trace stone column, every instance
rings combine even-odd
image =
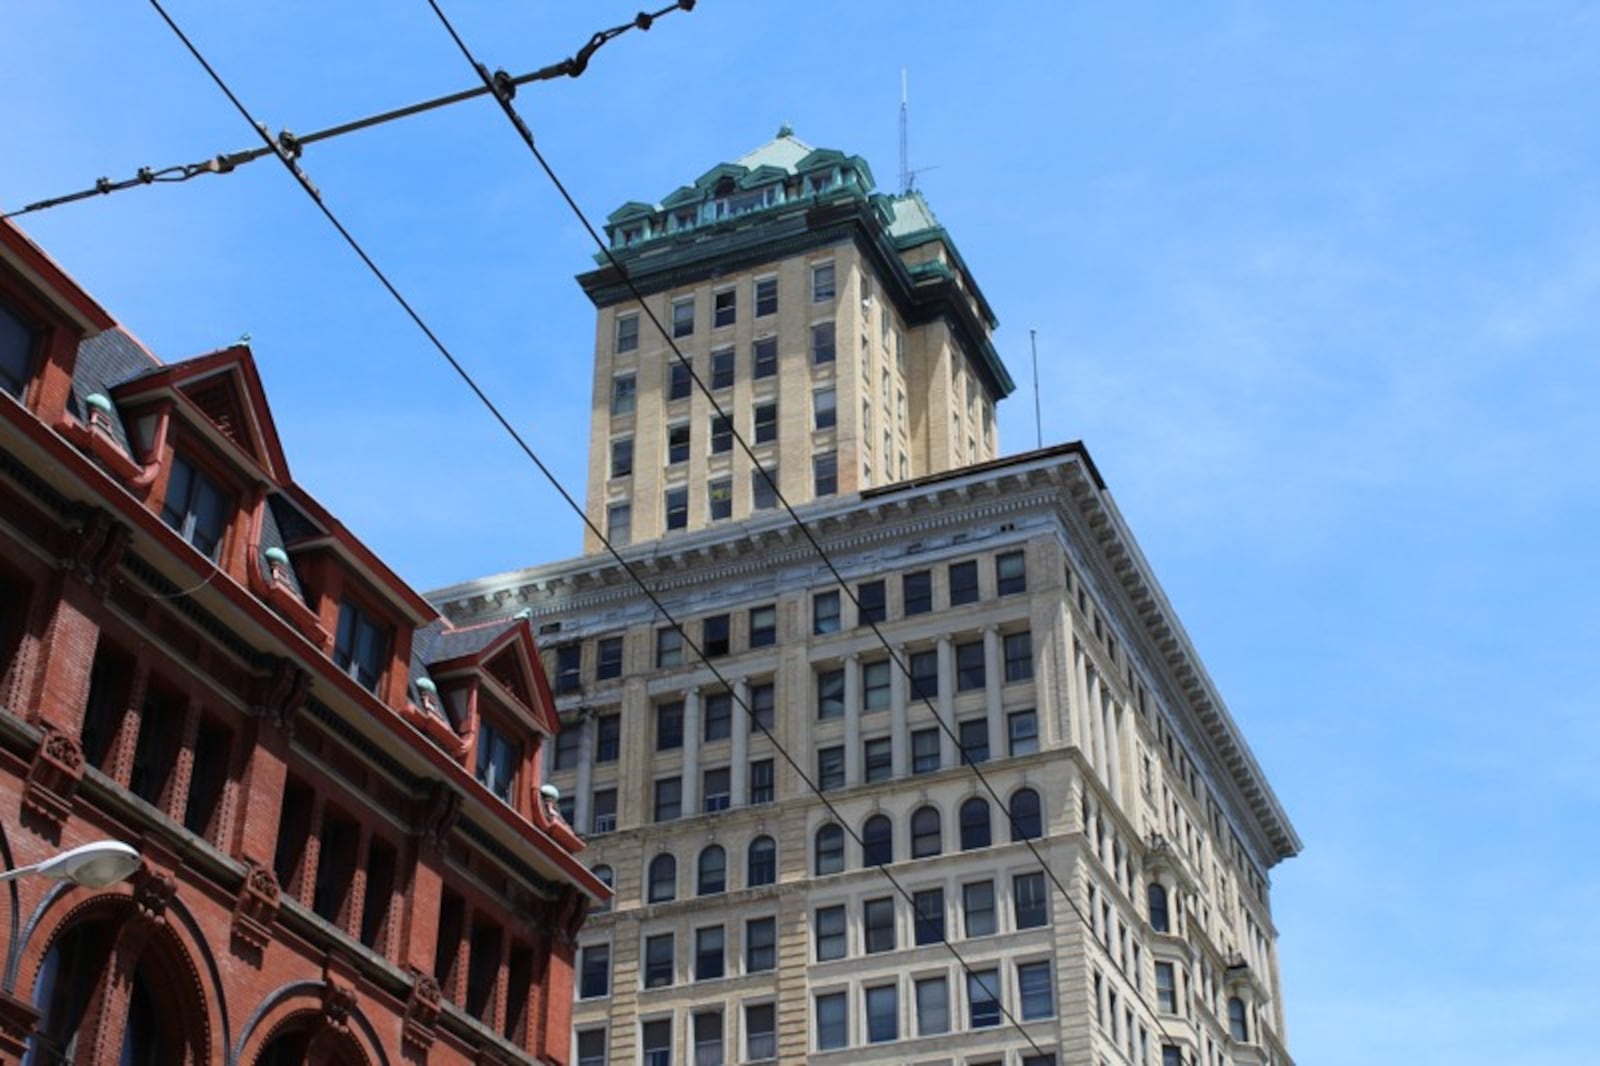
[[[689,688],[684,695],[682,780],[681,778],[682,815],[686,817],[700,812],[700,781],[699,754],[702,743],[701,706],[701,696],[698,688]]]
[[[1106,774],[1106,752],[1104,732],[1104,705],[1103,692],[1097,672],[1091,672],[1089,678],[1089,711],[1088,718],[1091,726],[1092,742],[1091,761],[1097,772],[1104,780]]]
[[[891,674],[891,720],[892,776],[899,779],[908,773],[908,752],[909,743],[907,723],[909,682],[905,667],[909,667],[909,660],[904,646],[897,646],[892,649]]]
[[[942,723],[940,745],[941,754],[940,765],[945,768],[960,765],[960,758],[956,740],[955,699],[955,657],[953,640],[948,636],[941,636],[938,642],[937,650],[939,682],[938,689],[938,715]]]
[[[1110,721],[1109,738],[1109,753],[1112,794],[1116,797],[1119,805],[1126,811],[1131,807],[1123,790],[1124,771],[1121,738],[1124,709],[1113,701],[1108,708]]]
[[[576,770],[574,805],[574,830],[580,832],[590,832],[591,791],[596,724],[591,714],[585,712],[574,725],[579,731],[578,760]]]
[[[734,693],[735,706],[732,716],[732,744],[730,776],[731,788],[730,806],[736,808],[748,805],[748,743],[751,729],[750,712],[750,689],[747,679],[741,678],[735,682]]]
[[[1002,708],[1002,696],[1005,683],[1003,650],[1001,636],[997,627],[989,625],[984,631],[985,669],[985,689],[990,759],[999,758],[1007,753],[1005,724]]]
[[[862,692],[861,663],[858,655],[853,654],[846,657],[844,664],[845,676],[845,783],[848,788],[862,783],[862,750],[860,721],[862,710]]]

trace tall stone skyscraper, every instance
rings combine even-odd
[[[955,246],[920,195],[877,195],[862,159],[804,145],[786,129],[772,142],[652,204],[626,204],[608,219],[613,252],[754,455],[752,463],[609,264],[578,279],[598,308],[588,510],[678,625],[672,624],[592,537],[582,557],[443,589],[433,597],[457,625],[526,614],[538,631],[564,725],[546,768],[566,818],[589,842],[593,868],[617,894],[581,931],[573,1050],[576,1063],[734,1063],[1287,1066],[1268,872],[1301,844],[1082,444],[999,457],[994,408],[1013,386],[989,339],[995,319]],[[826,554],[826,563],[775,502],[755,463],[768,469]]]

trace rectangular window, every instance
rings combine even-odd
[[[723,1043],[723,1016],[721,1010],[698,1011],[692,1015],[692,1025],[695,1051],[694,1055],[693,1066],[724,1066]]]
[[[356,870],[356,857],[359,851],[360,827],[355,821],[330,808],[324,808],[312,902],[314,912],[330,923],[342,927],[346,924],[346,910]]]
[[[713,455],[731,452],[733,445],[733,430],[730,420],[720,415],[713,415],[710,421],[710,450]]]
[[[818,995],[815,999],[816,1009],[817,1045],[819,1052],[848,1047],[848,1002],[845,992]]]
[[[865,992],[865,1003],[867,1015],[867,1038],[869,1043],[882,1043],[898,1040],[898,1011],[897,986],[892,984],[867,988]]]
[[[747,920],[745,927],[745,972],[750,973],[770,971],[776,968],[776,920],[773,916]]]
[[[611,443],[611,477],[627,477],[634,472],[634,439],[630,437],[619,437]]]
[[[639,334],[639,319],[637,314],[618,315],[615,321],[615,352],[619,354],[636,350],[638,346]]]
[[[654,786],[654,821],[659,823],[678,819],[681,815],[681,782],[678,776],[656,780]]]
[[[864,952],[869,954],[893,951],[896,947],[894,904],[893,898],[887,897],[864,901],[863,908]]]
[[[1043,873],[1035,872],[1016,875],[1013,879],[1013,896],[1016,928],[1024,929],[1041,927],[1049,923],[1048,898]]]
[[[689,365],[685,362],[673,362],[668,369],[668,391],[667,400],[672,401],[685,399],[690,396],[693,388],[693,382]],[[685,361],[690,357],[685,356]]]
[[[814,929],[816,960],[820,962],[844,958],[847,952],[846,931],[846,911],[843,905],[816,908],[814,915]]]
[[[576,1036],[577,1048],[577,1066],[607,1066],[607,1054],[606,1031],[602,1029],[579,1031]]]
[[[844,700],[845,686],[843,670],[830,670],[817,672],[817,719],[823,720],[843,717],[845,711]]]
[[[1155,967],[1158,1007],[1162,1012],[1173,1014],[1177,1012],[1176,983],[1174,965],[1169,962],[1156,962]]]
[[[686,528],[688,523],[688,488],[667,490],[665,497],[666,525],[667,530],[677,530]]]
[[[207,715],[202,717],[197,730],[191,781],[185,803],[183,825],[193,833],[211,839],[215,830],[223,791],[227,783],[232,734],[226,726]],[[95,665],[104,668],[105,662],[97,654]],[[374,853],[383,845],[373,840]],[[373,893],[369,888],[369,900]]]
[[[775,802],[774,764],[772,759],[753,760],[750,766],[750,805],[763,805]]]
[[[703,775],[702,812],[711,813],[728,809],[731,801],[731,773],[729,768],[707,769]]]
[[[556,771],[569,770],[577,766],[579,759],[581,736],[581,730],[578,723],[574,722],[570,725],[563,725],[554,738],[554,748],[552,758],[552,769]]]
[[[610,504],[607,509],[607,537],[614,547],[627,547],[631,542],[631,505],[627,503]]]
[[[814,390],[813,398],[814,430],[822,430],[834,427],[837,421],[836,402],[836,393],[832,387]]]
[[[835,297],[836,280],[835,275],[835,265],[831,262],[813,264],[811,268],[811,279],[812,301],[816,303],[822,303],[831,302]]]
[[[728,739],[731,735],[732,711],[732,695],[727,692],[710,693],[704,700],[703,740],[707,743]]]
[[[945,976],[918,979],[915,984],[916,1006],[919,1036],[932,1036],[948,1033],[950,1028],[948,986]]]
[[[869,783],[889,780],[892,776],[892,743],[889,737],[870,738],[863,742],[863,756],[865,781]]]
[[[814,496],[821,497],[836,494],[838,490],[837,471],[837,459],[835,453],[829,452],[813,456],[814,473]]]
[[[970,938],[991,935],[997,932],[994,886],[990,880],[963,885],[964,934]]]
[[[749,686],[747,701],[748,710],[753,719],[753,723],[763,727],[770,732],[774,728],[775,690],[773,683],[760,683]]]
[[[771,646],[776,643],[776,607],[770,604],[749,609],[749,644],[751,648]]]
[[[735,376],[735,353],[733,349],[729,348],[711,352],[711,387],[715,390],[727,389],[733,387]]]
[[[813,633],[819,635],[839,632],[841,627],[840,616],[840,593],[836,590],[814,593],[813,602]]]
[[[579,997],[584,999],[608,996],[610,992],[609,977],[610,950],[608,945],[587,945],[580,949],[580,967]]]
[[[636,389],[636,381],[633,373],[614,377],[612,384],[610,410],[613,416],[631,415],[635,411]]]
[[[1036,710],[1030,708],[1009,713],[1007,717],[1009,754],[1015,756],[1035,753],[1039,750],[1038,727]]]
[[[905,573],[902,578],[902,586],[905,616],[911,616],[930,612],[933,606],[931,573],[926,570]]]
[[[1017,594],[1026,591],[1026,575],[1024,554],[1021,550],[998,554],[995,558],[997,593],[1001,595]]]
[[[967,561],[950,565],[948,570],[950,589],[950,603],[952,607],[977,602],[979,595],[977,561]]]
[[[963,764],[977,764],[985,762],[990,758],[987,718],[976,718],[958,722],[958,738]]]
[[[699,981],[717,979],[723,977],[725,965],[725,943],[724,930],[720,925],[696,930],[696,944],[694,970],[694,980]]]
[[[670,933],[648,936],[645,941],[644,988],[668,987],[674,983],[674,935]]]
[[[745,1021],[746,1059],[751,1062],[776,1060],[776,1025],[775,1004],[745,1004]]]
[[[695,310],[693,297],[673,301],[671,310],[673,337],[678,338],[692,335],[694,331]]]
[[[985,652],[983,641],[979,640],[956,645],[957,691],[962,692],[982,689],[986,686]]]
[[[888,659],[863,664],[862,672],[863,709],[867,712],[889,709],[891,700],[891,686],[892,664]]]
[[[1180,1048],[1174,1045],[1162,1045],[1162,1066],[1185,1066]]]
[[[595,763],[608,763],[617,761],[620,752],[621,718],[619,714],[607,714],[596,717],[596,730]]]
[[[970,1027],[974,1029],[993,1027],[1000,1024],[1000,984],[997,970],[970,971],[967,976]]]
[[[216,560],[220,551],[222,539],[232,507],[230,498],[212,479],[200,471],[182,455],[173,458],[162,515],[165,523],[209,559]]]
[[[1009,683],[1031,680],[1034,675],[1031,636],[1031,631],[1023,631],[1018,633],[1006,634],[1003,639],[1005,674],[1005,681]]]
[[[941,765],[940,742],[939,730],[935,727],[915,730],[911,735],[912,759],[912,774],[932,773],[939,770]]]
[[[883,622],[886,617],[886,588],[884,580],[875,580],[859,584],[857,590],[859,624]]]
[[[667,459],[669,464],[677,464],[687,462],[691,453],[691,427],[688,421],[668,426],[667,433]]]
[[[1054,1016],[1054,996],[1049,963],[1045,961],[1017,964],[1018,993],[1022,1019],[1026,1021]]]
[[[811,357],[813,365],[821,365],[833,363],[836,358],[834,322],[816,323],[811,326]]]
[[[592,834],[601,835],[616,831],[617,793],[615,788],[597,789],[593,794],[592,811]]]
[[[755,340],[752,345],[752,378],[758,380],[776,375],[778,371],[778,342],[776,337],[768,337]]]
[[[581,643],[571,642],[556,647],[555,693],[560,694],[581,691]]]
[[[837,746],[818,749],[817,753],[818,779],[818,787],[824,791],[843,787],[845,783],[845,767],[844,748]]]
[[[338,622],[334,658],[335,665],[348,674],[369,691],[375,691],[381,679],[388,654],[389,631],[349,599],[342,601]]]
[[[758,318],[776,314],[778,309],[778,286],[776,278],[764,278],[754,281],[754,292],[755,314]]]
[[[759,468],[752,471],[751,477],[752,485],[752,509],[758,511],[771,509],[777,506],[777,489],[778,471],[775,465],[764,470]]]
[[[656,666],[660,668],[673,667],[682,665],[682,636],[676,627],[667,626],[658,629],[656,633]]]
[[[672,1020],[647,1021],[642,1027],[642,1038],[643,1066],[672,1066]]]
[[[477,780],[496,796],[507,803],[512,802],[517,768],[521,760],[521,746],[505,733],[486,721],[480,721],[475,774]]]
[[[620,635],[600,639],[597,643],[596,680],[614,679],[621,676],[623,661],[623,639]]]
[[[913,700],[934,700],[938,698],[939,690],[938,656],[935,650],[914,652],[909,656],[908,669],[910,677],[910,695]]]
[[[37,334],[9,307],[0,302],[0,389],[15,397],[21,398],[32,372],[32,357],[37,344]]]
[[[713,294],[714,314],[713,327],[720,328],[732,325],[736,322],[736,290],[728,289]]]
[[[915,891],[913,898],[915,920],[914,939],[917,946],[941,943],[945,937],[945,917],[944,894],[942,887]]]
[[[759,404],[754,409],[753,433],[755,444],[776,442],[778,434],[778,405],[774,402],[765,404]]]
[[[708,483],[708,519],[713,522],[730,519],[732,512],[732,483],[730,478],[719,478]]]

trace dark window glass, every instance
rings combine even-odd
[[[684,706],[682,701],[672,701],[656,705],[656,750],[661,751],[681,748],[683,743],[683,712]]]
[[[691,428],[689,423],[681,423],[668,427],[668,445],[667,458],[669,464],[687,463],[691,452]]]
[[[755,511],[771,509],[777,506],[777,487],[778,471],[775,465],[764,469],[752,470],[752,506]]]
[[[598,640],[597,649],[596,677],[599,681],[621,677],[623,664],[623,637],[617,636]]]
[[[1026,578],[1024,554],[1020,551],[1001,553],[996,558],[997,594],[1004,595],[1026,592]]]
[[[1000,1022],[999,980],[997,971],[992,969],[967,973],[970,1022],[970,1027],[974,1029],[998,1026]]]
[[[837,746],[817,749],[818,787],[825,790],[843,787],[845,783],[845,765],[844,748]]]
[[[950,594],[950,605],[955,606],[977,602],[979,595],[977,561],[967,561],[950,565],[949,570]]]
[[[975,764],[986,762],[990,757],[988,738],[988,725],[986,717],[962,721],[958,723],[958,737],[963,763]]]
[[[578,765],[581,743],[581,724],[575,720],[563,725],[554,738],[554,749],[552,759],[552,769],[558,771],[572,769]]]
[[[912,774],[929,773],[939,771],[941,764],[940,735],[937,726],[914,731],[911,735],[912,759]]]
[[[884,621],[886,617],[886,599],[885,582],[881,580],[860,583],[857,589],[858,611],[859,624]]]
[[[613,378],[611,401],[611,414],[617,416],[633,414],[636,403],[636,377],[631,373]]]
[[[1015,841],[1036,839],[1042,836],[1042,819],[1040,798],[1036,791],[1027,788],[1018,790],[1011,798],[1009,808],[1011,824],[1011,839]]]
[[[888,659],[862,664],[862,695],[863,711],[870,712],[888,709],[891,701],[891,690],[892,664]]]
[[[731,451],[733,446],[733,439],[732,426],[730,420],[720,415],[713,415],[710,421],[710,450],[713,455],[726,453]]]
[[[817,995],[816,1001],[817,1046],[819,1050],[833,1050],[848,1046],[848,1004],[846,994],[842,992]]]
[[[677,777],[672,777],[655,781],[654,812],[654,821],[659,822],[674,820],[681,816],[681,780]]]
[[[647,901],[652,903],[670,901],[676,898],[676,863],[674,855],[664,853],[656,856],[651,862],[648,873]]]
[[[1048,896],[1043,873],[1018,874],[1013,880],[1015,921],[1017,929],[1037,928],[1048,924]]]
[[[993,882],[982,881],[963,885],[963,905],[966,937],[976,937],[994,934],[997,930]]]
[[[163,521],[209,559],[216,560],[231,508],[230,498],[215,482],[180,455],[174,457],[162,514]]]
[[[811,356],[814,366],[832,362],[836,359],[834,322],[816,323],[811,326]]]
[[[761,317],[776,314],[778,309],[778,287],[776,278],[758,279],[755,283],[755,313],[757,317]]]
[[[195,745],[192,776],[186,801],[183,821],[186,828],[198,835],[211,839],[216,830],[221,798],[227,781],[232,735],[228,727],[206,715],[200,720]],[[378,841],[373,842],[374,850],[382,846]]]
[[[672,1066],[672,1022],[668,1020],[657,1020],[644,1023],[642,1029],[643,1066]]]
[[[687,528],[688,521],[688,489],[668,490],[666,494],[666,527],[669,531]]]
[[[581,1031],[577,1035],[577,1066],[606,1066],[607,1060],[606,1030],[602,1029]]]
[[[817,675],[817,718],[822,719],[841,718],[844,714],[844,670],[820,671]]]
[[[1019,633],[1007,634],[1003,639],[1005,678],[1007,683],[1030,680],[1034,675],[1031,636],[1031,632],[1024,631]]]
[[[915,811],[911,820],[911,858],[923,858],[939,855],[942,849],[942,835],[941,816],[939,810],[932,806],[922,806]]]
[[[945,977],[918,979],[915,985],[918,1035],[923,1036],[941,1035],[950,1031],[948,987]]]
[[[747,887],[756,887],[776,883],[777,871],[777,852],[776,845],[772,837],[763,835],[752,840],[749,846],[747,856]]]
[[[656,664],[657,668],[673,667],[682,665],[682,634],[674,627],[664,627],[657,630],[656,637]]]
[[[986,847],[992,843],[990,812],[988,802],[980,797],[971,797],[963,803],[960,809],[960,842],[962,851]]]
[[[500,799],[508,803],[512,802],[517,769],[521,759],[521,745],[489,722],[480,719],[475,775],[480,782]]]
[[[609,995],[609,973],[610,951],[608,945],[587,945],[580,949],[580,981],[579,994],[580,998],[595,998]]]
[[[708,486],[708,519],[714,522],[730,518],[732,513],[732,483],[730,478],[721,478],[710,482]]]
[[[639,319],[636,313],[627,315],[619,315],[616,319],[616,337],[615,350],[618,354],[635,350],[638,346],[639,332]]]
[[[672,322],[673,338],[679,338],[691,335],[694,331],[694,303],[692,298],[676,301],[672,305]]]
[[[1017,977],[1021,1016],[1023,1020],[1032,1020],[1054,1016],[1054,998],[1049,965],[1047,961],[1018,964]]]
[[[669,933],[646,937],[645,945],[644,988],[650,988],[671,986],[674,982],[674,935]]]
[[[846,909],[841,905],[816,908],[814,917],[815,945],[817,962],[828,961],[845,957],[847,952],[846,935]]]
[[[745,1005],[745,1025],[746,1057],[751,1062],[776,1060],[776,1006],[771,1003]]]
[[[754,340],[752,347],[752,375],[756,380],[776,375],[778,368],[778,344],[776,336]]]
[[[695,980],[700,981],[720,978],[724,975],[725,965],[725,940],[723,927],[715,926],[696,930]]]
[[[942,887],[916,891],[913,898],[915,915],[915,943],[920,946],[942,942],[945,936],[945,914],[944,897]]]
[[[685,362],[674,362],[668,366],[668,400],[673,401],[685,399],[691,395],[693,388],[692,376],[689,365]]]
[[[1158,961],[1155,966],[1158,1006],[1160,1010],[1166,1013],[1176,1013],[1177,1007],[1175,970],[1172,963]]]
[[[626,503],[608,504],[607,511],[607,528],[606,535],[614,547],[624,547],[631,544],[631,504]]]
[[[814,495],[820,497],[836,494],[838,490],[837,479],[837,460],[835,452],[827,452],[813,457],[814,475]]]
[[[751,648],[770,646],[776,643],[776,609],[773,604],[750,608],[749,617],[750,630],[749,643]]]
[[[818,634],[837,633],[840,629],[840,596],[838,590],[816,593],[813,598],[813,633]]]
[[[26,324],[4,303],[0,303],[0,389],[15,397],[21,397],[32,372],[32,357],[37,341],[34,331]]]
[[[896,947],[894,916],[894,903],[891,897],[864,901],[863,908],[864,948],[867,954],[891,951]]]
[[[704,700],[703,738],[706,743],[727,739],[731,736],[732,712],[732,695],[726,692],[710,693]]]
[[[725,614],[706,617],[703,622],[702,641],[703,651],[707,657],[728,655],[730,651],[730,616]]]
[[[735,353],[733,349],[724,349],[712,353],[711,358],[712,371],[711,376],[711,387],[715,390],[731,388],[734,384],[735,372]]]
[[[938,655],[936,651],[930,650],[912,653],[909,657],[908,668],[911,682],[910,689],[911,698],[915,700],[936,700],[939,693]]]
[[[956,645],[957,691],[968,691],[985,688],[986,676],[984,643],[980,640]]]
[[[717,328],[725,327],[733,324],[736,320],[736,293],[733,289],[714,293],[714,316],[713,325]]]
[[[904,613],[909,616],[930,612],[933,608],[931,572],[924,570],[907,573],[902,577],[902,588],[904,604]]]
[[[341,606],[334,656],[335,664],[369,690],[375,690],[381,678],[388,653],[388,631],[352,602],[346,599]]]
[[[758,444],[776,441],[778,434],[777,403],[759,404],[754,408],[754,442]]]
[[[731,800],[731,779],[729,767],[705,770],[703,777],[702,810],[707,813],[725,810],[729,808]]]
[[[776,968],[776,923],[773,917],[748,920],[745,927],[745,970],[749,973],[769,971]]]
[[[1014,756],[1036,753],[1039,749],[1037,716],[1034,709],[1026,709],[1009,713],[1007,721],[1008,731],[1009,753]]]
[[[1166,888],[1158,882],[1151,882],[1147,889],[1149,920],[1153,931],[1160,933],[1169,933],[1170,927]]]
[[[772,683],[751,684],[748,691],[748,708],[753,720],[753,725],[772,731],[775,724],[775,689]]]
[[[844,832],[838,825],[827,825],[817,831],[815,842],[814,868],[817,875],[823,875],[841,872],[844,868]]]
[[[592,798],[592,834],[601,835],[616,831],[617,791],[613,788],[594,790]]]
[[[886,865],[893,862],[893,826],[889,816],[878,814],[867,819],[862,830],[863,866]]]
[[[814,303],[822,303],[832,301],[835,297],[835,288],[836,284],[835,267],[832,262],[815,264],[812,267],[812,298]]]
[[[754,760],[750,765],[750,805],[761,805],[773,803],[775,798],[774,764],[772,759]]]
[[[612,441],[611,456],[611,476],[615,478],[630,476],[633,468],[633,439],[629,437]]]
[[[816,390],[813,395],[814,430],[821,430],[835,427],[837,420],[837,402],[835,390],[831,387]]]
[[[892,740],[888,737],[866,739],[863,743],[863,758],[864,778],[867,783],[889,780],[892,776]]]
[[[1243,1043],[1249,1043],[1249,1035],[1248,1022],[1245,1004],[1240,997],[1234,996],[1228,998],[1228,1016],[1230,1035],[1234,1040]]]
[[[581,691],[581,645],[575,642],[558,646],[556,651],[555,692],[559,694]]]
[[[884,985],[865,989],[865,1002],[867,1014],[867,1039],[871,1044],[898,1040],[898,1018],[897,985]]]

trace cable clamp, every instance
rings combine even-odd
[[[515,98],[517,88],[513,77],[503,69],[498,69],[488,79],[497,98],[503,103],[509,103]],[[480,74],[483,70],[480,64]]]

